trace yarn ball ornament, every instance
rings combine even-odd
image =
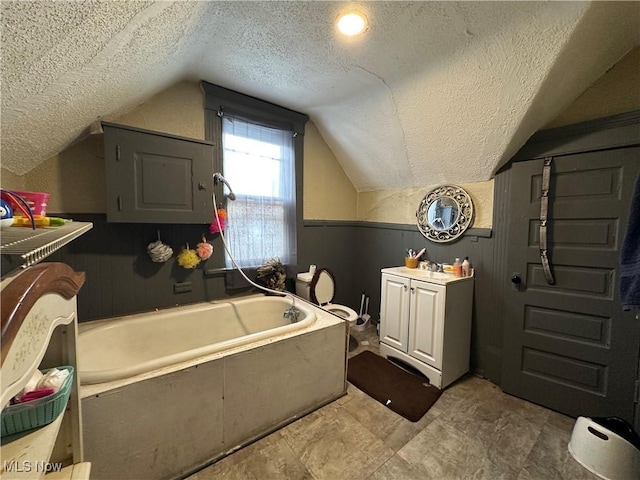
[[[197,244],[196,251],[197,256],[203,261],[205,261],[210,258],[214,250],[213,246],[206,241],[205,237],[203,237],[202,242]]]
[[[178,265],[186,269],[194,269],[201,261],[195,250],[186,248],[182,250],[177,257],[177,261]]]
[[[224,230],[227,216],[226,210],[222,208],[217,208],[217,218],[214,216],[213,222],[210,225],[209,229],[210,233],[216,233],[220,232]],[[220,222],[220,225],[218,225],[218,218]]]
[[[167,261],[173,255],[173,251],[171,247],[165,244],[162,241],[158,240],[151,243],[147,247],[147,251],[153,262],[160,263]]]

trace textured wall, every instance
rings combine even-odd
[[[358,193],[322,137],[311,120],[306,126],[305,135],[304,158],[304,189],[303,218],[317,220],[357,220],[357,209]]]
[[[49,211],[59,213],[69,212],[78,213],[104,213],[106,209],[106,192],[103,144],[100,134],[83,139],[37,167],[24,176],[17,176],[3,169],[2,186],[6,188],[50,192]],[[313,123],[309,122],[305,135],[304,168],[304,219],[356,220],[357,193],[329,148]],[[129,112],[117,117],[104,117],[107,121],[193,138],[204,139],[203,97],[198,82],[181,82],[161,92]]]
[[[195,1],[116,2],[112,1],[57,2],[38,0],[0,2],[2,27],[1,110],[3,168],[22,175],[69,146],[93,120],[111,114],[119,116],[184,78],[203,79],[310,115],[357,191],[422,187],[426,184],[489,181],[499,162],[506,162],[534,132],[551,120],[638,42],[640,2],[467,2],[463,1],[357,2],[371,20],[368,34],[348,39],[336,34],[334,22],[345,2]]]
[[[0,168],[0,183],[1,187],[5,189],[22,190],[26,190],[25,183],[27,178],[23,175],[17,175],[4,168]]]
[[[2,93],[3,163],[7,169],[22,175],[69,146],[91,122],[106,115],[124,113],[183,78],[189,53],[195,40],[188,33],[192,15],[198,15],[204,2],[54,2],[41,0],[32,2],[2,2]]]
[[[177,84],[157,94],[152,98],[129,112],[115,118],[107,117],[105,119],[121,124],[157,131],[169,133],[180,136],[204,140],[204,130],[203,95],[197,82],[185,82]]]
[[[416,208],[424,195],[432,185],[417,188],[356,192],[341,166],[313,122],[309,122],[305,139],[304,192],[304,218],[318,220],[356,220],[387,223],[414,224]],[[40,165],[26,175],[18,176],[3,168],[1,179],[3,188],[51,192],[51,197],[49,212],[74,212],[97,213],[105,212],[105,187],[102,142],[97,136],[75,144]],[[640,108],[640,76],[637,71],[640,60],[640,47],[630,52],[597,81],[553,122],[547,127],[554,127],[628,111]],[[204,117],[202,113],[202,96],[197,82],[182,82],[158,94],[129,112],[116,118],[105,118],[119,123],[201,139],[204,137]],[[476,212],[474,227],[492,227],[493,181],[461,184],[472,196]]]
[[[403,224],[416,224],[416,210],[424,196],[437,185],[426,185],[425,187],[396,190],[386,190],[370,192],[360,192],[358,196],[358,220],[372,222]],[[458,184],[471,196],[474,206],[474,219],[472,227],[477,228],[492,228],[493,190],[493,180],[490,181]]]
[[[94,135],[85,138],[35,168],[26,175],[25,188],[29,190],[50,192],[51,196],[48,211],[58,213],[106,213],[106,186],[103,139],[101,135]],[[204,119],[202,94],[196,82],[181,82],[162,92],[125,114],[114,118],[105,116],[104,120],[187,137],[204,139]]]
[[[88,137],[51,158],[30,171],[26,176],[26,190],[47,192],[51,195],[47,212],[54,213],[101,213],[106,212],[106,184],[103,142],[101,134]]]
[[[600,78],[552,122],[544,128],[552,128],[604,117],[635,110],[640,110],[640,47],[636,47],[626,55]]]

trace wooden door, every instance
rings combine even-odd
[[[543,159],[512,164],[510,194],[507,259],[508,271],[514,282],[506,293],[506,314],[504,322],[502,389],[507,392],[572,416],[618,416],[633,422],[640,339],[640,323],[632,312],[622,312],[619,290],[619,255],[628,219],[628,211],[635,179],[640,168],[640,147],[566,155],[553,159],[549,207],[549,249],[555,284],[547,284],[541,264],[539,246],[540,203]]]
[[[381,300],[380,327],[380,340],[388,345],[407,353],[408,335],[409,301],[409,288],[410,280],[406,278],[382,273]]]
[[[411,294],[409,324],[408,354],[420,361],[432,366],[438,370],[442,370],[443,331],[444,325],[444,304],[446,287],[419,281],[412,280],[410,288]]]

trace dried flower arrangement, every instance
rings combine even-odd
[[[257,269],[258,275],[258,279],[263,282],[266,287],[278,291],[285,291],[285,282],[286,276],[285,269],[279,257],[273,257]]]

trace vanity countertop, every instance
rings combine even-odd
[[[380,271],[383,273],[393,274],[442,285],[446,285],[450,283],[464,281],[468,281],[473,279],[473,271],[471,276],[467,277],[455,277],[452,273],[440,272],[435,272],[418,268],[408,268],[404,266],[385,268]]]

